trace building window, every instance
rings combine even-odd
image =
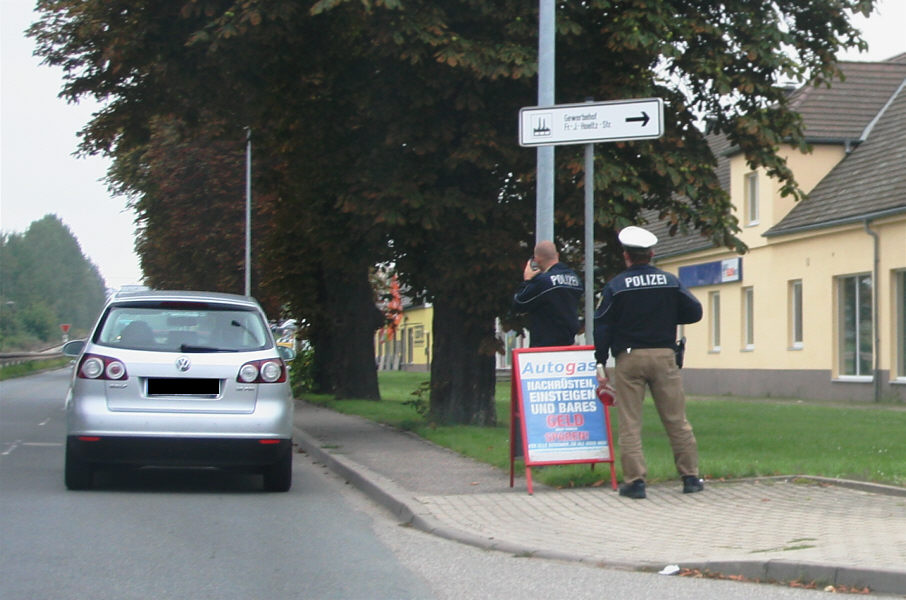
[[[788,290],[789,304],[789,325],[790,347],[794,349],[801,349],[803,345],[802,300],[802,280],[793,280],[789,282]]]
[[[414,358],[413,354],[414,350],[414,329],[410,327],[406,330],[407,338],[406,350],[407,354],[406,359],[406,363],[411,364],[414,362]]]
[[[750,172],[745,177],[745,185],[744,194],[746,218],[747,225],[757,225],[759,221],[758,181],[757,172]]]
[[[752,350],[754,347],[754,293],[752,287],[746,287],[742,289],[742,311],[743,321],[742,325],[743,333],[743,350]]]
[[[896,378],[906,380],[906,271],[901,271],[896,274],[896,291],[895,312],[897,337],[895,347],[896,347],[897,365]]]
[[[710,343],[712,352],[720,352],[720,296],[719,292],[710,292],[709,295],[710,334]]]
[[[870,376],[872,372],[873,357],[872,322],[872,287],[871,276],[866,274],[838,278],[838,293],[839,361],[839,375],[844,376]]]

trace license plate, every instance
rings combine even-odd
[[[147,381],[147,396],[194,396],[215,397],[220,394],[220,379],[170,378],[149,378]]]

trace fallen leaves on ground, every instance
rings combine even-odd
[[[718,579],[756,583],[773,583],[787,585],[794,588],[809,589],[819,589],[819,584],[815,581],[805,582],[801,581],[783,582],[770,581],[766,582],[758,579],[748,578],[742,575],[731,574],[729,575],[696,569],[690,569],[681,569],[678,575],[682,577]],[[863,587],[849,586],[841,584],[835,585],[827,585],[820,589],[826,592],[869,595],[872,592],[868,586]]]

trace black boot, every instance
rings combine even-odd
[[[634,499],[642,499],[646,498],[645,482],[640,478],[629,483],[625,483],[620,486],[619,491],[620,496],[628,497]]]
[[[693,493],[703,491],[704,487],[704,480],[697,476],[682,476],[683,484],[683,493]]]

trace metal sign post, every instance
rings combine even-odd
[[[537,97],[539,105],[553,105],[555,101],[555,38],[556,4],[555,0],[539,0],[539,38],[538,61],[538,92]],[[554,171],[555,153],[553,147],[537,147],[536,182],[536,242],[554,239]]]
[[[585,146],[585,169],[584,184],[585,188],[584,201],[584,232],[585,242],[584,246],[585,268],[585,291],[584,295],[585,319],[585,343],[594,347],[594,325],[593,321],[594,307],[594,249],[593,245],[594,233],[594,144],[588,142]]]

